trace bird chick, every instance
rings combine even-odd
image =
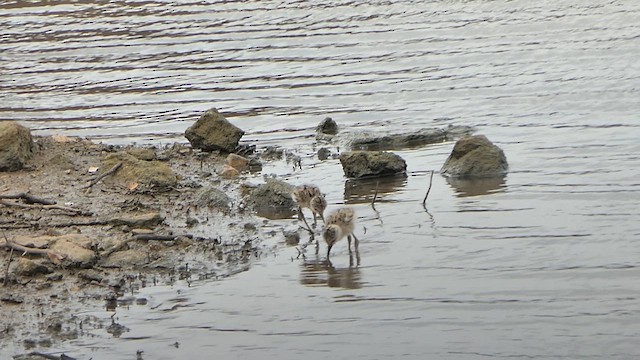
[[[334,211],[326,217],[325,226],[323,233],[323,237],[328,246],[327,253],[327,258],[329,258],[331,249],[334,244],[346,236],[349,244],[349,250],[351,253],[351,238],[353,235],[355,248],[357,250],[359,245],[359,241],[353,232],[355,227],[355,212],[349,208],[341,208]]]
[[[311,210],[313,215],[313,227],[317,227],[317,217],[319,216],[324,224],[324,212],[327,206],[326,199],[317,186],[307,184],[296,187],[292,192],[292,197],[298,206],[298,218],[303,220],[309,231],[313,233],[302,211],[303,208],[307,208]]]

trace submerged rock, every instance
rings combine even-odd
[[[0,171],[15,171],[19,170],[26,164],[27,160],[31,157],[33,148],[33,141],[29,129],[12,121],[0,122]]]
[[[450,155],[445,162],[441,170],[441,174],[449,176],[463,178],[484,177],[494,177],[504,175],[508,169],[508,164],[504,152],[490,141],[483,135],[476,135],[474,136],[466,136],[457,141]]]
[[[197,122],[186,130],[185,136],[194,148],[198,148],[207,151],[212,151],[219,150],[230,153],[237,148],[240,138],[244,135],[244,131],[233,125],[222,115],[214,107],[204,113]]]
[[[112,176],[117,180],[126,185],[133,183],[137,183],[141,185],[162,189],[174,188],[177,184],[177,177],[173,170],[165,163],[158,161],[149,161],[141,160],[125,152],[118,152],[120,153],[110,154],[102,161],[104,170],[107,171],[121,161],[124,165],[116,172]]]
[[[379,150],[398,149],[421,146],[438,143],[454,139],[464,135],[470,134],[474,129],[467,126],[450,126],[442,129],[434,128],[421,129],[417,131],[407,132],[371,131],[364,131],[350,134],[351,138],[348,142],[350,147],[357,150]]]
[[[405,173],[407,166],[405,160],[398,155],[390,152],[377,151],[355,151],[341,154],[339,158],[345,174],[348,178],[374,177],[400,174]]]
[[[294,187],[292,185],[280,180],[268,178],[265,183],[254,187],[245,187],[248,193],[246,202],[251,207],[261,216],[272,219],[283,218],[289,218],[295,214],[296,204],[292,198],[291,193]]]

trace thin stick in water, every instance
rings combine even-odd
[[[374,210],[375,210],[375,206],[374,204],[376,199],[377,199],[378,192],[379,180],[378,182],[377,180],[376,185],[374,196],[371,202],[371,205]]]
[[[430,180],[428,189],[422,203],[423,207],[426,208],[426,204],[427,198],[431,189],[432,185],[432,181],[434,173],[434,170],[431,170]]]

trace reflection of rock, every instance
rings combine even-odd
[[[434,128],[422,129],[416,131],[408,132],[372,131],[367,132],[365,131],[351,134],[352,138],[349,143],[352,149],[365,150],[383,150],[400,149],[410,147],[418,147],[454,139],[466,134],[470,134],[473,129],[467,126],[450,126],[443,129]]]
[[[253,208],[259,216],[265,217],[271,219],[280,219],[292,217],[295,213],[296,205],[292,198],[291,193],[294,187],[283,181],[270,178],[266,178],[266,183],[253,187],[245,185],[245,189],[248,193],[247,204]]]
[[[405,172],[407,166],[405,161],[398,155],[390,152],[374,151],[355,151],[341,154],[339,158],[345,174],[348,178],[378,177],[399,174]]]
[[[380,178],[350,179],[345,182],[344,195],[345,204],[351,204],[370,203],[372,200],[377,188],[378,190],[377,201],[381,199],[385,194],[393,193],[406,186],[407,180],[406,176],[402,175],[397,176],[391,176]]]
[[[508,168],[508,164],[505,156],[502,150],[491,142],[483,135],[476,135],[474,136],[466,136],[457,141],[450,156],[445,162],[441,170],[441,174],[456,177],[465,178],[478,177],[490,177],[501,176],[505,174]]]
[[[462,197],[483,195],[491,193],[502,192],[506,187],[506,177],[502,176],[501,177],[483,178],[478,178],[464,179],[447,177],[447,183],[455,189],[457,196]]]
[[[197,122],[186,130],[185,136],[194,148],[198,148],[207,151],[221,150],[230,153],[237,148],[240,138],[244,135],[244,131],[233,125],[222,115],[214,108],[212,108],[203,114]]]
[[[354,267],[354,256],[350,253],[350,263],[349,267],[341,268],[335,268],[330,262],[316,258],[312,260],[306,259],[302,264],[300,283],[304,285],[313,286],[324,285],[335,288],[358,289],[362,287],[361,273],[359,267],[359,256],[356,254],[357,262]]]
[[[0,122],[0,171],[15,171],[20,169],[24,166],[26,162],[31,156],[33,145],[32,137],[28,129],[11,120],[7,122]]]

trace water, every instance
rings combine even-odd
[[[114,339],[103,328],[55,348],[79,357],[132,358],[138,349],[149,359],[202,358],[203,354],[254,359],[289,358],[351,358],[466,359],[495,358],[631,359],[640,356],[636,343],[640,335],[640,247],[636,244],[640,234],[640,144],[640,62],[640,5],[630,1],[362,1],[316,3],[301,1],[179,2],[3,2],[0,8],[0,120],[20,120],[39,134],[79,135],[112,143],[185,141],[181,134],[204,110],[215,106],[248,133],[243,140],[262,145],[277,144],[294,149],[304,158],[302,172],[277,163],[267,169],[294,183],[317,182],[327,194],[331,209],[345,203],[358,211],[359,259],[350,259],[345,242],[334,246],[332,267],[325,262],[323,246],[316,257],[311,245],[304,259],[296,259],[297,249],[280,244],[276,257],[258,260],[250,270],[225,280],[143,289],[148,304],[117,308],[117,321],[131,330]],[[370,205],[375,185],[346,183],[337,160],[317,160],[312,129],[324,116],[332,116],[345,130],[414,129],[452,124],[473,126],[505,150],[511,169],[506,178],[484,183],[455,183],[435,174],[426,212],[421,203],[429,182],[429,171],[439,169],[453,146],[453,142],[397,151],[408,162],[408,177],[381,183],[374,210]],[[106,319],[111,313],[91,309],[89,313]]]

